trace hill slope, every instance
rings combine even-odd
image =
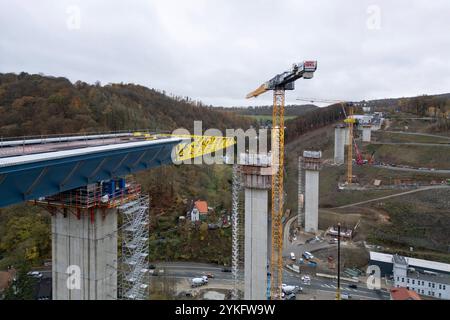
[[[132,84],[91,85],[79,81],[73,84],[67,79],[22,73],[18,74],[0,74],[0,136],[6,137],[28,135],[37,135],[126,130],[145,128],[157,131],[171,131],[182,126],[192,132],[194,121],[202,121],[203,129],[212,128],[223,130],[227,128],[241,128],[245,130],[254,124],[253,120],[225,110],[219,110],[193,102],[189,98],[169,97],[163,92]],[[216,230],[203,239],[199,236],[199,231],[188,223],[185,227],[177,229],[177,218],[186,213],[187,206],[192,200],[203,199],[218,212],[207,222],[216,223],[223,209],[228,210],[231,204],[230,193],[231,170],[229,166],[185,165],[181,166],[165,166],[141,172],[134,177],[151,197],[152,230],[151,259],[192,259],[215,262],[228,263],[231,251],[231,239],[229,230]],[[42,209],[23,204],[0,210],[0,269],[8,265],[38,265],[51,256],[50,225],[49,215]],[[155,242],[164,235],[166,241],[155,246]],[[191,249],[199,247],[203,250],[196,252]]]
[[[68,79],[22,73],[18,74],[0,74],[0,136],[9,136],[32,135],[128,130],[148,128],[154,130],[172,130],[182,127],[192,130],[194,120],[203,120],[203,128],[216,128],[222,130],[229,128],[248,128],[254,121],[236,114],[229,111],[219,110],[190,101],[189,98],[169,97],[163,92],[132,84],[109,84],[104,86],[92,85],[79,81],[73,84]]]

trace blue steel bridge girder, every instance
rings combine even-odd
[[[155,167],[172,163],[172,148],[182,140],[163,140],[151,145],[139,146],[77,155],[68,157],[21,163],[14,165],[0,166],[0,208],[25,201],[55,194],[84,186],[91,183],[123,176]]]

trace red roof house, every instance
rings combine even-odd
[[[418,294],[415,291],[409,290],[403,287],[399,287],[401,288],[395,288],[391,289],[390,293],[391,295],[391,300],[422,300]]]

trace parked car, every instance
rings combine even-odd
[[[343,300],[347,300],[351,299],[351,295],[347,293],[342,293],[341,297]]]
[[[306,275],[304,276],[302,276],[301,279],[304,284],[310,284],[311,280],[310,276]]]
[[[28,275],[35,278],[42,278],[42,276],[43,276],[41,272],[35,271],[30,271],[32,272],[28,272],[27,275]]]
[[[291,252],[290,255],[291,260],[295,261],[296,259],[294,252]]]
[[[152,264],[150,264],[149,267],[150,270],[152,270],[156,268],[156,266]]]

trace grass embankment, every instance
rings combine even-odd
[[[450,190],[432,190],[419,193],[413,196],[409,195],[398,199],[386,201],[384,205],[384,209],[389,216],[389,224],[381,226],[375,224],[368,236],[368,240],[372,243],[379,244],[388,247],[390,252],[401,252],[410,256],[415,256],[420,258],[450,262],[449,244],[450,234],[450,217],[449,213],[450,205]],[[412,253],[409,247],[413,247]]]
[[[445,144],[450,144],[450,139],[444,136],[440,137],[430,136],[424,136],[417,134],[407,134],[399,132],[399,133],[388,132],[378,131],[374,131],[372,134],[372,140],[375,141],[380,142],[403,143],[422,143]]]
[[[376,145],[372,144],[367,146],[367,150],[371,152],[375,151],[375,157],[377,161],[393,164],[409,165],[416,168],[419,167],[425,167],[439,169],[450,169],[450,147],[430,146],[399,145]]]

